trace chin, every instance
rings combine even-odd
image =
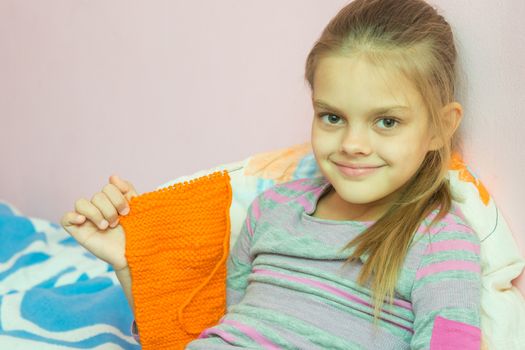
[[[346,202],[354,204],[364,204],[362,205],[373,203],[381,199],[381,196],[375,196],[371,194],[369,190],[360,188],[353,188],[353,186],[346,186],[342,185],[346,188],[338,189],[334,187],[339,197]]]

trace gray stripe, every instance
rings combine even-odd
[[[283,288],[277,289],[275,287],[252,281],[242,303],[237,307],[241,308],[244,305],[270,311],[275,311],[276,316],[280,314],[284,316],[301,320],[311,325],[311,333],[301,335],[305,337],[317,338],[314,333],[317,328],[342,339],[349,340],[358,344],[364,349],[408,349],[412,333],[405,330],[389,324],[384,327],[390,327],[390,331],[383,327],[384,322],[380,322],[379,328],[376,333],[369,320],[350,313],[350,307],[347,312],[340,310],[326,302],[320,302],[314,297],[309,297],[305,294]],[[301,329],[296,328],[295,322],[287,322],[286,325],[290,327],[291,331],[300,335]],[[244,311],[239,310],[241,315],[247,315]],[[235,313],[235,305],[230,311]],[[325,347],[330,344],[318,344]],[[357,313],[362,313],[358,310],[352,310]],[[405,325],[406,321],[398,320]],[[368,318],[368,314],[362,316]]]
[[[300,337],[297,333],[290,331],[281,327],[282,328],[275,329],[275,333],[277,333],[281,338],[287,339],[288,343],[286,348],[289,349],[316,350],[326,350],[326,348],[318,346],[304,338],[305,337]]]
[[[323,260],[294,257],[293,260],[286,256],[278,255],[261,254],[257,256],[253,263],[253,267],[266,269],[270,266],[276,266],[279,270],[298,271],[302,271],[309,275],[314,275],[317,270],[318,276],[337,283],[342,284],[350,285],[371,297],[371,281],[365,281],[364,286],[357,285],[357,279],[363,265],[360,261],[354,262],[343,267],[344,260],[339,260],[339,264],[336,260]],[[399,280],[395,289],[394,298],[409,302],[414,278],[415,274],[415,270],[409,270],[402,268]]]
[[[217,341],[220,341],[220,338],[207,338],[203,339],[197,339],[186,345],[185,350],[224,350],[241,349],[241,347],[228,344],[218,344]]]
[[[233,305],[239,303],[244,295],[244,292],[240,292],[235,290],[231,288],[227,288],[226,293],[226,300],[228,307],[231,305]]]
[[[185,350],[221,350],[244,349],[248,349],[243,346],[237,346],[225,343],[221,344],[217,342],[222,340],[222,338],[205,338],[201,339],[197,339],[191,342],[186,345]]]
[[[456,279],[454,280],[448,280],[429,282],[422,287],[414,291],[412,297],[414,312],[420,314],[428,314],[434,311],[442,310],[448,308],[475,309],[479,309],[480,291],[480,285],[479,281],[473,281]]]

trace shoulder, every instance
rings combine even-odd
[[[418,230],[421,239],[419,248],[420,256],[419,270],[416,278],[426,276],[427,272],[432,271],[436,272],[452,270],[463,270],[479,274],[480,266],[480,241],[478,235],[467,222],[458,207],[453,205],[450,211],[440,220],[428,229],[428,225],[437,214],[437,210],[433,212],[424,221],[422,225],[423,229]]]
[[[451,209],[438,221],[432,225],[430,225],[432,221],[438,213],[437,209],[435,210],[424,219],[417,233],[427,235],[430,237],[430,241],[436,240],[449,239],[453,238],[467,240],[479,244],[479,237],[470,224],[468,223],[460,209],[455,203],[452,203]]]
[[[421,297],[419,290],[433,290],[447,293],[452,292],[456,293],[459,288],[478,291],[481,273],[480,241],[475,231],[466,222],[458,208],[453,207],[446,215],[428,230],[424,230],[421,240],[413,247],[416,254],[411,261],[410,269],[413,274],[412,297]],[[428,222],[437,214],[436,210],[424,220]]]
[[[261,193],[259,196],[261,201],[268,201],[278,203],[283,203],[293,201],[309,193],[314,193],[320,189],[326,184],[326,180],[322,177],[315,177],[313,178],[305,178],[297,179],[275,185]]]
[[[252,204],[258,212],[264,212],[269,211],[273,212],[278,211],[285,211],[291,208],[295,211],[301,211],[311,208],[315,199],[327,184],[327,180],[323,177],[317,177],[313,178],[302,178],[277,184],[263,191],[257,196]]]
[[[302,178],[277,184],[260,192],[254,199],[249,206],[247,212],[247,220],[249,224],[255,226],[255,223],[261,221],[269,221],[276,222],[276,215],[282,218],[290,214],[290,209],[294,212],[304,210],[305,206],[310,205],[311,199],[316,190],[322,189],[326,181],[321,178]]]

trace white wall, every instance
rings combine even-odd
[[[148,191],[167,180],[220,164],[243,159],[252,154],[300,143],[308,139],[311,114],[308,92],[303,76],[305,56],[328,21],[347,1],[339,0],[268,0],[264,1],[230,0],[171,1],[103,0],[0,0],[0,197],[14,204],[25,214],[58,221],[63,212],[70,210],[78,197],[89,197],[105,184],[110,174],[117,173],[135,183],[139,191]],[[525,40],[525,1],[461,0],[434,0],[434,4],[444,12],[455,31],[467,81],[467,92],[460,100],[465,110],[464,131],[466,138],[465,158],[475,172],[481,177],[498,204],[513,231],[521,242],[525,242],[525,225],[519,218],[525,191],[520,184],[524,174],[525,151],[520,141],[525,128]],[[525,292],[525,281],[521,281],[521,289]]]

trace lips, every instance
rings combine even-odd
[[[338,166],[340,166],[355,169],[364,169],[377,168],[381,166],[372,165],[368,165],[352,164],[348,164],[334,163]]]
[[[341,173],[347,176],[352,177],[359,177],[369,175],[375,172],[380,168],[383,166],[355,164],[346,165],[342,165],[338,163],[335,163],[335,164]]]

